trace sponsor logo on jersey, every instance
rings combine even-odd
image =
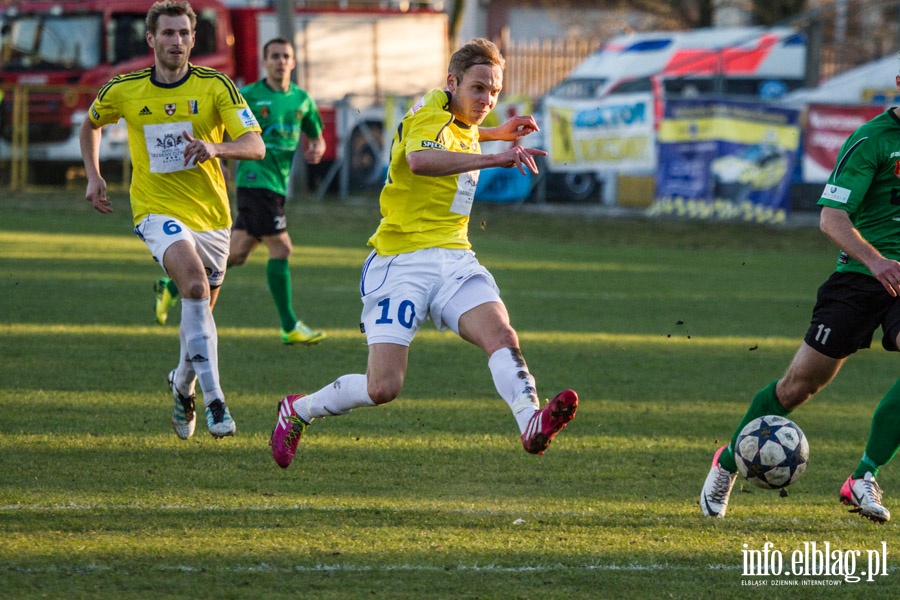
[[[836,185],[830,184],[825,186],[825,188],[822,194],[822,198],[845,204],[847,203],[850,197],[850,189],[840,187]]]
[[[192,114],[198,114],[198,101],[196,100],[190,100],[188,101],[189,109],[189,113]]]
[[[148,107],[144,106],[139,112],[139,116],[147,116],[152,115],[152,113]]]
[[[424,140],[422,143],[422,148],[428,148],[441,150],[445,150],[444,146],[437,142],[432,141],[428,140]]]
[[[249,108],[246,107],[239,110],[239,116],[241,120],[243,125],[246,127],[258,126],[258,122],[252,112]]]
[[[155,146],[160,149],[165,148],[177,148],[185,144],[185,140],[182,136],[168,133],[161,138],[157,138]]]
[[[176,105],[172,103],[173,104],[166,104],[165,107],[165,111],[168,116],[171,116],[175,114],[176,110]]]

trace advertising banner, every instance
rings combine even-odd
[[[791,175],[796,165],[800,138],[800,111],[761,103],[715,100],[678,100],[667,103],[658,133],[658,155],[656,200],[649,210],[653,214],[699,218],[774,223],[784,222],[789,212],[789,194]]]
[[[825,183],[835,165],[840,147],[853,131],[885,110],[884,106],[809,104],[803,138],[802,180],[808,183]]]
[[[593,171],[612,170],[620,172],[652,172],[656,165],[653,101],[652,94],[642,94],[615,95],[600,99],[582,100],[548,97],[545,112],[547,118],[543,126],[547,138],[548,160],[553,171]]]

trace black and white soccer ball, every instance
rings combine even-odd
[[[807,439],[800,428],[791,420],[781,416],[767,415],[753,420],[743,428],[737,438],[734,453],[739,473],[752,484],[765,489],[781,489],[798,480],[805,472],[809,459],[809,447]]]

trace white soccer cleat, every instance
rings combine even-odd
[[[870,472],[866,472],[863,478],[853,479],[851,474],[842,487],[839,497],[843,504],[855,507],[849,510],[875,522],[882,523],[890,521],[890,511],[881,504],[883,492]]]
[[[700,506],[704,516],[724,518],[726,513],[727,506],[732,489],[737,477],[737,473],[732,473],[722,468],[719,462],[719,458],[726,446],[722,446],[714,455],[711,468],[704,484],[700,497]]]
[[[236,425],[231,416],[227,406],[223,401],[216,399],[206,407],[206,418],[209,431],[212,436],[217,439],[233,435],[236,429]]]
[[[196,422],[195,415],[195,395],[183,396],[176,388],[174,381],[176,371],[172,370],[169,374],[167,380],[169,386],[174,400],[174,407],[171,421],[177,436],[181,439],[185,440],[190,438],[194,434]]]

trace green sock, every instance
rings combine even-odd
[[[292,330],[295,326],[297,319],[292,307],[292,294],[291,277],[289,268],[288,259],[282,259],[270,258],[267,264],[266,271],[268,286],[278,311],[282,329],[286,331]]]
[[[852,475],[852,479],[859,479],[864,477],[866,472],[871,472],[873,477],[877,476],[880,465],[876,464],[873,460],[869,458],[867,454],[864,454]]]
[[[863,477],[866,472],[872,472],[873,476],[877,474],[879,467],[888,464],[894,457],[900,448],[900,380],[898,380],[886,393],[874,411],[869,435],[864,455],[854,473],[853,478]]]
[[[178,298],[179,294],[178,288],[172,279],[166,279],[166,287],[169,292],[173,298]]]
[[[759,391],[754,397],[743,418],[737,427],[728,446],[723,451],[719,458],[720,465],[732,473],[737,472],[737,466],[735,461],[733,449],[736,443],[737,438],[743,428],[751,421],[761,416],[772,415],[785,416],[791,412],[784,408],[777,398],[776,391],[777,379]]]

